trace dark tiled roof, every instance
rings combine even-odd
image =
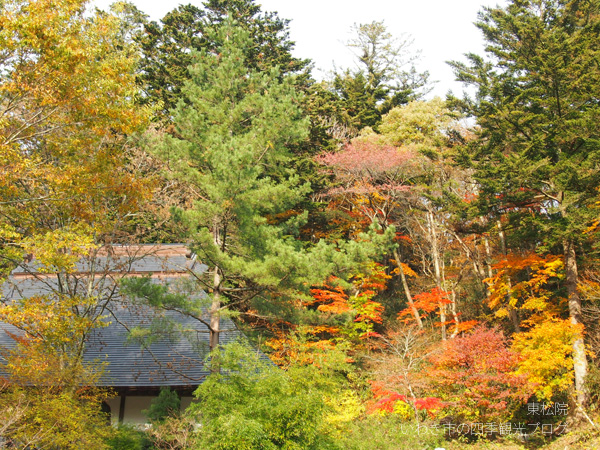
[[[87,258],[83,258],[76,263],[76,273],[100,273],[108,271],[115,273],[184,273],[190,270],[202,270],[205,266],[197,262],[194,255],[184,246],[180,244],[149,244],[145,245],[119,246],[102,247]],[[40,264],[34,259],[20,265],[12,271],[13,276],[26,275],[39,272]]]
[[[119,388],[150,388],[164,386],[191,386],[199,384],[208,373],[204,363],[208,348],[209,337],[208,328],[199,320],[182,312],[158,310],[120,297],[116,289],[112,274],[90,277],[86,270],[82,270],[83,274],[71,274],[69,288],[74,292],[88,288],[90,279],[94,280],[94,291],[109,300],[102,303],[102,320],[107,326],[96,328],[88,337],[84,358],[89,363],[108,363],[98,385]],[[195,264],[188,254],[140,256],[132,267],[137,274],[153,275],[152,282],[176,285],[184,281],[183,270],[178,268],[203,270],[205,266]],[[59,280],[56,275],[34,273],[30,266],[21,272],[13,272],[13,276],[2,286],[2,296],[4,301],[49,294],[57,291]],[[220,343],[226,343],[240,338],[241,334],[230,319],[222,317]],[[14,347],[14,341],[7,332],[15,333],[14,327],[0,322],[0,348]],[[130,330],[148,330],[153,340],[145,345],[130,338]],[[199,302],[207,296],[202,292],[190,295],[190,300]],[[114,256],[102,257],[111,264],[122,260]],[[86,261],[78,267],[85,268]],[[119,278],[125,274],[118,272]],[[157,326],[159,322],[164,326]]]
[[[204,363],[208,350],[208,340],[209,336],[207,327],[194,318],[174,311],[160,312],[146,306],[120,304],[112,309],[113,316],[106,319],[108,326],[94,330],[88,341],[84,359],[89,362],[99,361],[108,363],[108,369],[101,379],[99,385],[121,387],[182,386],[199,384],[208,373]],[[174,325],[174,329],[152,330],[153,342],[147,346],[143,346],[134,340],[129,339],[129,331],[134,328],[149,329],[155,319],[166,320],[168,324]],[[223,318],[220,325],[222,330],[220,342],[225,344],[242,336],[231,320]]]

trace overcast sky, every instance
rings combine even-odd
[[[400,38],[403,33],[413,36],[415,50],[421,50],[420,70],[429,70],[432,80],[438,80],[431,95],[444,96],[450,88],[456,93],[463,92],[460,83],[455,82],[452,71],[444,62],[450,60],[464,60],[463,54],[471,52],[482,54],[483,44],[480,32],[473,24],[483,6],[503,5],[507,0],[303,0],[257,0],[264,11],[277,11],[281,18],[290,19],[290,36],[296,43],[295,56],[312,59],[315,64],[317,78],[325,78],[335,64],[339,68],[353,67],[353,53],[343,45],[351,36],[350,31],[353,24],[369,23],[373,21],[383,21],[391,33]],[[193,0],[189,2],[169,2],[153,0],[131,0],[141,10],[150,15],[152,20],[158,20],[181,3],[190,3],[201,6],[202,0]],[[95,5],[105,9],[113,0],[95,0]]]

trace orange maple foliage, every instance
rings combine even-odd
[[[462,322],[456,324],[457,329],[457,333],[464,333],[472,330],[480,324],[481,323],[477,320],[471,320]],[[452,323],[454,323],[453,320]]]
[[[347,313],[352,311],[351,307],[348,302],[348,297],[343,288],[339,286],[335,287],[325,284],[322,287],[311,289],[311,293],[314,299],[315,300],[309,304],[320,304],[317,308],[319,311],[328,312],[335,314],[340,314]]]
[[[412,244],[413,241],[411,237],[405,234],[398,232],[396,234],[395,240],[398,242],[404,241],[405,242],[408,244]]]
[[[372,299],[387,287],[387,280],[392,277],[385,272],[384,266],[372,262],[366,274],[359,273],[353,278],[354,294],[350,295],[340,286],[334,286],[336,279],[331,277],[329,283],[317,288],[310,289],[314,299],[308,305],[318,305],[317,310],[327,313],[336,314],[353,314],[354,325],[344,331],[350,336],[356,335],[361,338],[365,338],[379,336],[373,330],[374,324],[381,324],[384,308],[382,304]]]
[[[286,369],[292,366],[320,365],[327,356],[328,352],[334,351],[338,345],[333,340],[327,339],[310,340],[310,335],[325,332],[338,332],[334,329],[326,330],[330,327],[315,327],[312,329],[309,328],[302,330],[305,336],[300,338],[294,334],[287,334],[283,332],[278,332],[276,336],[265,343],[273,350],[269,355],[270,359],[281,368]]]
[[[436,287],[429,291],[414,295],[414,306],[419,310],[423,311],[424,313],[422,317],[427,317],[427,315],[437,310],[442,306],[453,303],[449,300],[450,292],[444,291]],[[410,308],[406,308],[398,314],[398,320],[408,321],[412,320],[412,311]]]
[[[509,308],[533,311],[537,313],[546,312],[553,314],[559,314],[557,306],[561,301],[550,301],[556,294],[555,283],[564,277],[562,257],[550,254],[543,257],[534,253],[524,255],[510,254],[493,266],[495,272],[494,276],[485,280],[488,284],[490,295],[488,300],[489,307],[496,310],[496,317],[507,317]]]
[[[410,277],[418,278],[418,274],[407,264],[401,262],[400,264],[404,273],[405,276]],[[390,273],[395,274],[399,274],[400,272],[396,260],[390,258],[390,262],[396,266],[394,270]]]
[[[434,417],[436,412],[444,407],[444,403],[440,398],[432,397],[416,398],[412,400],[394,390],[386,388],[382,382],[373,381],[369,381],[375,402],[369,407],[368,412],[371,413],[379,412],[386,413],[393,413],[397,410],[399,402],[409,405],[414,404],[415,409],[427,411],[429,417]]]
[[[444,291],[437,287],[435,287],[429,291],[414,295],[415,307],[429,313],[434,311],[440,307],[440,305],[451,304],[451,300],[449,298],[451,292]]]

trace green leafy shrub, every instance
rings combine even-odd
[[[164,421],[168,417],[172,417],[179,414],[180,410],[180,403],[181,403],[178,393],[168,388],[163,387],[157,397],[152,400],[150,407],[146,410],[142,411],[152,423],[156,423]]]
[[[117,428],[113,434],[108,440],[108,448],[112,450],[145,450],[149,448],[149,442],[144,432],[138,430],[132,426],[128,425],[122,425]]]
[[[393,415],[370,415],[362,420],[353,422],[348,431],[341,439],[340,446],[346,450],[399,450],[432,449],[438,447],[444,447],[444,430],[425,424],[408,423],[401,418]]]
[[[337,449],[331,428],[324,419],[330,408],[325,400],[332,391],[331,378],[312,366],[295,368],[284,371],[263,360],[250,348],[241,344],[229,344],[217,357],[220,367],[220,373],[214,373],[198,388],[195,394],[199,401],[187,410],[201,425],[199,448],[207,450],[274,450],[278,449],[311,450]]]

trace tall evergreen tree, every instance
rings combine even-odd
[[[219,343],[220,317],[231,307],[240,310],[244,306],[257,310],[292,298],[297,299],[301,289],[307,291],[311,284],[320,282],[335,270],[343,272],[348,266],[346,261],[363,259],[367,252],[374,250],[367,244],[349,243],[341,250],[320,242],[307,250],[295,236],[306,215],[292,215],[289,220],[273,220],[277,215],[284,213],[299,202],[310,190],[308,183],[302,183],[290,165],[291,157],[287,147],[306,137],[308,124],[298,106],[300,99],[294,88],[294,79],[290,76],[282,77],[278,67],[263,72],[248,66],[245,49],[253,43],[248,32],[229,19],[208,36],[221,46],[214,51],[203,50],[192,55],[194,63],[189,68],[192,77],[182,90],[184,96],[173,113],[175,130],[156,147],[155,152],[168,163],[174,175],[190,184],[199,195],[192,208],[179,212],[190,228],[193,249],[209,269],[196,279],[209,295],[209,312],[210,348],[215,349]],[[182,305],[178,296],[156,300],[178,302],[178,306],[201,317],[204,305]],[[149,290],[148,280],[132,281],[132,292],[143,288]],[[380,244],[390,234],[376,237]],[[148,290],[145,297],[154,297]]]
[[[145,32],[138,40],[142,49],[143,57],[140,69],[139,80],[146,93],[143,102],[160,106],[157,115],[157,119],[167,125],[171,123],[170,111],[174,108],[181,97],[181,90],[189,76],[187,69],[192,62],[192,51],[205,49],[213,51],[221,44],[213,40],[209,30],[222,24],[226,17],[230,16],[249,32],[252,43],[244,49],[247,65],[255,69],[268,70],[276,65],[280,66],[280,76],[289,73],[300,73],[308,66],[308,61],[292,57],[291,52],[293,44],[289,37],[287,20],[280,19],[276,13],[264,13],[253,0],[207,0],[201,9],[190,4],[180,6],[167,14],[160,23],[152,22],[145,26]]]
[[[344,130],[345,116],[335,95],[310,78],[308,61],[292,57],[293,42],[289,38],[288,21],[278,17],[276,13],[262,12],[260,6],[253,0],[207,0],[201,8],[190,5],[181,6],[167,14],[160,23],[153,22],[146,25],[144,34],[139,40],[143,54],[138,79],[145,92],[141,102],[157,106],[155,120],[168,131],[172,131],[173,118],[172,111],[179,100],[186,97],[182,94],[183,86],[190,76],[187,68],[192,62],[192,50],[216,51],[221,45],[216,34],[209,31],[221,27],[228,16],[238,21],[239,26],[248,32],[251,42],[243,49],[246,66],[259,71],[269,71],[277,65],[279,79],[291,74],[298,75],[291,80],[298,91],[305,94],[300,97],[300,106],[310,121],[308,134],[302,139],[290,142],[288,147],[294,156],[290,164],[294,166],[302,180],[309,182],[313,191],[318,191],[328,184],[328,180],[318,169],[313,156],[325,149],[335,149],[345,138],[344,133],[338,133],[339,129]],[[306,197],[296,208],[314,210],[319,207]]]
[[[170,123],[170,110],[175,107],[181,95],[181,89],[188,76],[187,68],[192,63],[191,52],[202,48],[202,36],[204,12],[194,5],[181,5],[165,15],[160,24],[154,21],[144,25],[144,32],[138,39],[143,56],[140,63],[140,72],[138,76],[138,81],[145,92],[141,102],[159,106],[157,113],[157,120]]]
[[[568,314],[573,324],[581,324],[581,302],[578,290],[578,256],[581,257],[583,233],[592,218],[590,206],[595,202],[600,178],[600,72],[598,65],[600,54],[600,2],[596,0],[511,0],[506,8],[488,8],[483,11],[477,24],[486,38],[488,59],[468,54],[469,64],[452,62],[459,80],[477,87],[476,98],[463,100],[461,105],[477,118],[479,127],[478,138],[464,155],[465,160],[475,165],[477,179],[481,188],[479,203],[483,211],[493,216],[510,217],[513,235],[522,241],[526,235],[539,250],[563,253],[566,273],[564,284],[568,301]],[[585,378],[587,367],[583,336],[574,342],[573,355],[578,405],[584,405],[586,400]]]

